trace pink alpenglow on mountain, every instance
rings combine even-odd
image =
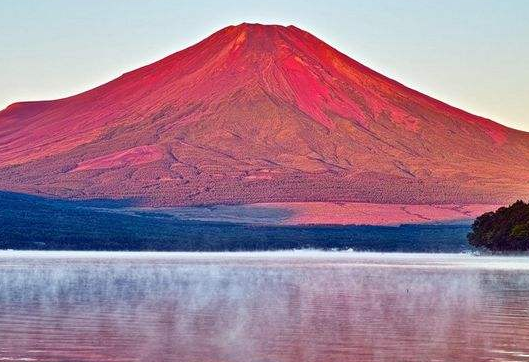
[[[52,101],[17,103],[0,112],[0,189],[51,195],[63,198],[131,199],[144,206],[167,206],[307,202],[348,202],[405,205],[503,204],[529,195],[529,134],[509,128],[450,106],[413,90],[362,65],[308,33],[295,27],[244,24],[225,28],[193,46],[152,64],[126,74],[102,86],[71,97]]]

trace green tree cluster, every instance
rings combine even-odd
[[[477,218],[472,226],[472,230],[468,235],[469,243],[475,247],[484,248],[494,252],[504,252],[508,253],[529,251],[529,204],[522,201],[518,201],[508,207],[503,207],[494,212],[487,213]]]

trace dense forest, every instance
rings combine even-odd
[[[468,234],[468,239],[471,245],[475,247],[482,248],[495,252],[504,252],[508,253],[529,251],[529,204],[522,201],[518,201],[508,207],[503,207],[494,212],[487,213],[477,218],[472,226],[472,231]]]
[[[195,251],[271,250],[312,248],[325,249],[348,249],[376,251],[437,252],[461,252],[469,249],[466,239],[469,225],[410,225],[398,227],[353,226],[287,226],[242,224],[180,220],[167,214],[137,211],[133,216],[116,212],[116,208],[126,206],[121,203],[102,201],[83,202],[59,200],[13,193],[0,192],[0,249],[67,250]]]

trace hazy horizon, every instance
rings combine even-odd
[[[308,31],[359,62],[410,87],[454,106],[514,128],[529,131],[526,96],[529,92],[529,69],[525,64],[529,52],[524,45],[529,37],[529,26],[522,15],[529,10],[529,3],[517,0],[503,2],[468,0],[461,2],[450,0],[436,5],[415,0],[400,4],[385,0],[348,2],[340,0],[308,5],[299,0],[284,3],[273,1],[263,4],[253,0],[241,5],[231,0],[220,3],[205,0],[172,2],[164,1],[94,1],[86,5],[60,0],[43,2],[28,0],[5,0],[0,5],[0,42],[4,51],[0,55],[0,110],[14,102],[55,99],[73,95],[107,82],[124,73],[153,62],[196,43],[221,28],[246,22],[270,24],[293,25]]]

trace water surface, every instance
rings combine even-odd
[[[0,252],[0,361],[255,361],[525,361],[529,361],[529,258],[479,257],[470,255],[388,254],[304,252],[206,254],[192,253],[109,253]]]

